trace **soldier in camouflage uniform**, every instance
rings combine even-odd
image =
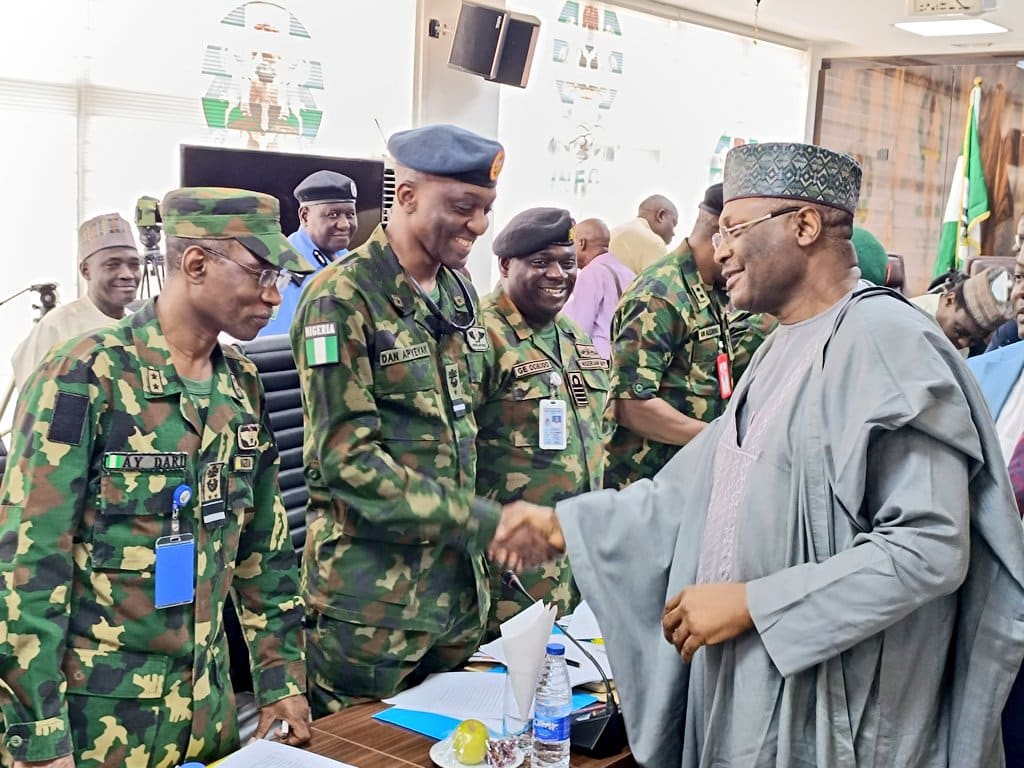
[[[435,125],[395,134],[387,146],[398,165],[396,197],[386,233],[378,228],[367,243],[314,276],[304,293],[291,332],[301,382],[306,423],[304,451],[309,523],[303,561],[303,590],[309,610],[308,661],[311,706],[316,717],[358,701],[386,697],[434,672],[452,669],[471,655],[482,636],[489,607],[486,550],[511,521],[538,511],[549,521],[551,512],[521,501],[504,506],[475,495],[476,425],[469,397],[481,378],[486,335],[475,319],[476,294],[457,272],[465,264],[474,240],[485,232],[503,155],[499,144],[453,126]],[[535,543],[547,551],[547,539]]]
[[[715,262],[711,237],[719,228],[718,218],[722,209],[722,186],[718,183],[707,190],[691,234],[678,249],[644,270],[623,294],[613,319],[609,417],[614,422],[607,446],[608,461],[604,478],[605,487],[621,489],[637,479],[653,476],[685,444],[723,411],[732,386],[748,365],[751,356],[775,324],[772,318],[729,311],[720,268]]]
[[[477,437],[477,493],[502,503],[520,499],[547,506],[579,493],[600,489],[604,461],[602,416],[608,391],[607,363],[581,328],[559,313],[574,288],[577,272],[572,220],[567,210],[535,207],[516,215],[495,239],[493,249],[498,258],[503,284],[481,301],[480,320],[488,336],[481,383],[474,389],[474,407],[479,431]],[[523,583],[534,598],[555,603],[562,614],[573,609],[579,598],[567,560],[563,557],[520,575]],[[522,609],[515,595],[503,594],[500,569],[492,568],[491,585],[492,601],[487,634],[497,636],[499,624]],[[542,437],[543,425],[556,429],[554,442]]]
[[[209,761],[239,747],[221,611],[232,592],[249,645],[262,735],[276,718],[291,725],[290,744],[309,738],[298,575],[277,482],[278,459],[255,366],[240,354],[216,343],[221,330],[243,339],[254,337],[280,299],[274,284],[282,268],[302,273],[311,269],[281,235],[275,198],[239,190],[193,188],[170,192],[163,202],[163,224],[168,237],[168,277],[161,296],[112,328],[74,339],[56,348],[29,379],[18,403],[13,447],[0,495],[0,708],[4,722],[3,764],[119,768],[170,768],[190,758]]]

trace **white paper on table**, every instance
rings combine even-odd
[[[520,712],[529,712],[544,661],[548,640],[551,635],[557,611],[555,605],[545,605],[538,601],[500,625],[503,660],[507,668],[517,706]]]
[[[223,760],[218,764],[218,768],[356,768],[350,764],[344,763],[307,751],[269,740],[258,740],[252,742]]]
[[[568,632],[578,640],[587,640],[603,637],[596,617],[586,601],[584,599],[576,608],[571,616],[571,620],[568,626]]]
[[[490,673],[470,672],[449,672],[430,675],[419,685],[383,700],[387,704],[406,709],[443,715],[461,720],[472,718],[481,720],[496,733],[501,733],[503,693],[506,675]]]

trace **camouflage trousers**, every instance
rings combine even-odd
[[[322,614],[314,614],[307,635],[307,675],[310,704],[313,717],[318,718],[358,703],[386,698],[421,682],[430,674],[452,670],[464,663],[478,649],[483,633],[475,597],[470,608],[454,616],[448,627],[437,633],[367,626],[330,618]]]
[[[527,570],[519,574],[520,580],[534,599],[556,604],[558,617],[572,611],[580,601],[580,594],[573,579],[567,556],[563,557],[535,568]],[[528,602],[526,598],[517,592],[508,589],[501,583],[501,576],[505,569],[500,569],[491,563],[490,587],[491,595],[491,603],[485,640],[490,640],[500,636],[500,624],[527,607]]]
[[[188,759],[210,762],[239,748],[233,693],[229,679],[225,681],[224,689],[220,692],[224,706],[220,713],[210,712],[220,725],[216,739],[200,743],[193,742],[190,738],[192,727],[191,702],[173,694],[162,699],[135,699],[69,694],[67,698],[75,768],[174,768]],[[13,758],[4,747],[4,741],[0,732],[0,764],[6,767],[13,766]]]

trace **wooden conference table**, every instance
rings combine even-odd
[[[339,713],[320,718],[312,723],[312,740],[308,750],[362,768],[432,768],[434,764],[429,757],[429,750],[434,740],[405,729],[373,720],[372,715],[388,707],[378,702],[352,706]],[[572,753],[571,764],[574,768],[636,768],[628,748],[620,754],[609,758],[592,758]]]

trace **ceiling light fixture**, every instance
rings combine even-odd
[[[915,34],[928,37],[957,36],[995,34],[1008,32],[1007,28],[979,18],[956,18],[927,21],[898,22],[893,25],[897,28]]]

